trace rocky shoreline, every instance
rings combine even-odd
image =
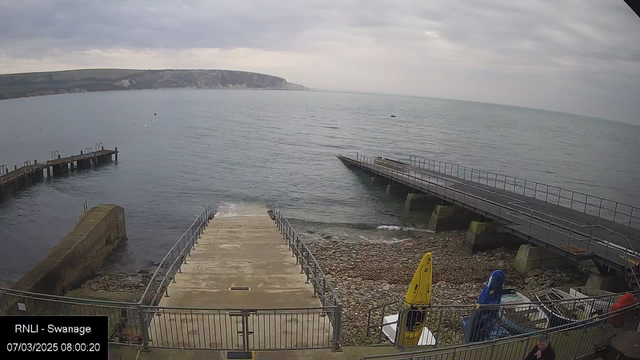
[[[462,244],[466,231],[453,231],[434,234],[421,231],[399,231],[377,230],[373,239],[361,236],[340,239],[324,234],[316,235],[312,230],[306,233],[305,239],[336,291],[343,308],[343,345],[369,344],[377,341],[377,334],[374,340],[366,336],[368,310],[382,304],[401,301],[404,297],[417,265],[425,253],[431,251],[433,258],[433,281],[432,304],[475,304],[482,287],[492,271],[498,269],[505,271],[506,281],[505,286],[515,288],[529,296],[542,288],[584,284],[586,271],[581,267],[543,270],[533,270],[525,275],[518,273],[513,264],[517,249],[501,248],[469,255],[463,251]]]
[[[135,273],[131,273],[119,271],[100,272],[90,279],[86,281],[78,288],[70,291],[65,295],[71,297],[89,298],[107,300],[130,302],[137,302],[142,296],[151,278],[152,271],[148,269],[142,269]]]

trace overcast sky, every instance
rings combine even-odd
[[[314,88],[392,93],[499,103],[563,111],[640,124],[640,20],[622,0],[441,0],[317,0],[172,0],[0,0],[0,73],[103,67],[118,68],[175,68],[234,69],[269,73]]]

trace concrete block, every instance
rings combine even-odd
[[[468,232],[475,234],[486,234],[503,232],[502,229],[502,225],[499,223],[491,222],[471,221]]]
[[[612,292],[616,293],[621,292],[626,290],[627,285],[624,278],[621,276],[596,274],[592,273],[586,283],[584,288],[603,290]]]
[[[442,205],[442,200],[432,195],[424,194],[408,193],[406,198],[404,207],[405,211],[431,211],[437,205]]]
[[[567,266],[572,264],[572,261],[562,256],[545,249],[530,244],[520,245],[516,258],[514,260],[514,267],[521,273],[525,274],[533,269],[540,268],[550,268]]]
[[[406,197],[408,193],[409,193],[413,190],[408,187],[401,184],[390,184],[386,186],[386,190],[387,194],[394,195],[396,195],[400,197]]]
[[[99,268],[106,257],[126,236],[126,227],[123,207],[107,204],[93,207],[84,213],[72,231],[67,234],[49,253],[14,285],[14,289],[60,295],[73,288],[92,275]]]
[[[451,230],[463,229],[468,227],[470,222],[474,220],[479,220],[482,216],[474,213],[466,209],[456,206],[450,206],[436,205],[434,208],[429,222],[428,229],[437,232]]]
[[[489,222],[471,221],[463,245],[464,250],[470,254],[480,251],[502,247],[508,247],[519,246],[523,241],[515,236],[504,232],[503,227],[500,223]]]

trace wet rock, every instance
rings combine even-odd
[[[525,274],[529,277],[534,276],[536,276],[542,273],[542,270],[540,269],[534,269],[532,270],[531,270]]]

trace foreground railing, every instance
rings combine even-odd
[[[525,207],[522,202],[506,195],[470,185],[464,185],[475,193],[460,189],[460,182],[418,170],[400,163],[389,164],[379,159],[358,154],[354,162],[371,172],[385,176],[401,184],[435,195],[452,203],[469,209],[500,221],[511,224],[507,229],[533,240],[559,248],[578,257],[591,253],[596,254],[607,265],[613,265],[617,268],[626,268],[628,264],[627,258],[632,259],[639,257],[636,249],[640,249],[640,241],[601,226],[585,225],[543,212]]]
[[[172,279],[175,283],[175,274],[181,271],[181,265],[187,262],[187,256],[189,256],[192,248],[197,244],[197,240],[201,235],[209,222],[213,217],[215,213],[210,203],[200,214],[167,253],[161,261],[152,276],[139,302],[140,304],[153,306],[158,304],[163,295],[168,293],[168,286]]]
[[[214,308],[195,308],[147,306],[141,304],[65,297],[42,294],[0,288],[0,315],[100,315],[108,317],[108,342],[116,344],[140,346],[144,349],[157,348],[180,348],[237,351],[249,353],[254,350],[283,350],[300,349],[339,348],[339,343],[335,342],[335,332],[329,319],[339,319],[338,308],[333,306],[302,308],[254,309]]]
[[[451,163],[430,159],[420,156],[410,155],[408,161],[410,166],[420,168],[469,181],[533,198],[599,217],[600,218],[632,227],[640,228],[640,209],[624,203],[550,185],[544,183],[510,176]]]
[[[143,311],[149,320],[150,347],[224,350],[248,353],[252,351],[273,350],[326,349],[335,348],[333,339],[334,333],[329,318],[335,317],[336,307],[257,309],[232,309],[157,307],[144,307]]]
[[[314,295],[319,297],[323,306],[333,307],[337,310],[329,313],[334,332],[333,342],[336,350],[339,349],[341,330],[341,321],[342,307],[339,302],[335,291],[331,285],[311,251],[301,239],[298,233],[283,214],[279,208],[274,203],[273,208],[276,224],[287,244],[296,258],[296,263],[301,265],[301,274],[305,274],[307,283],[313,284]]]
[[[518,304],[482,305],[431,305],[423,312],[425,327],[430,331],[426,341],[436,347],[448,346],[480,341],[494,337],[506,337],[525,332],[531,332],[546,328],[551,328],[609,313],[613,305],[624,293],[585,298],[546,301],[519,302]],[[383,330],[390,325],[402,323],[400,319],[396,321],[386,321],[385,317],[402,313],[402,301],[396,301],[376,306],[368,311],[366,334],[366,342],[372,344],[390,344],[392,340],[398,348],[403,348],[403,335],[397,339],[388,339]],[[527,319],[520,324],[511,319]],[[635,297],[640,296],[640,291],[632,292]],[[487,319],[492,319],[490,323]]]
[[[109,342],[118,344],[131,345],[145,345],[144,328],[145,320],[140,304],[122,302],[66,297],[0,288],[0,315],[79,315],[83,316],[94,315],[108,316],[108,330]]]
[[[627,331],[636,331],[640,322],[639,312],[640,304],[637,304],[589,319],[564,325],[549,329],[544,329],[507,338],[495,339],[443,348],[437,348],[386,355],[372,356],[365,357],[364,359],[413,360],[442,360],[465,359],[489,360],[500,359],[521,359],[526,357],[536,343],[538,336],[543,333],[549,333],[550,342],[554,349],[558,360],[566,360],[582,358],[593,354],[598,343],[611,337]]]

